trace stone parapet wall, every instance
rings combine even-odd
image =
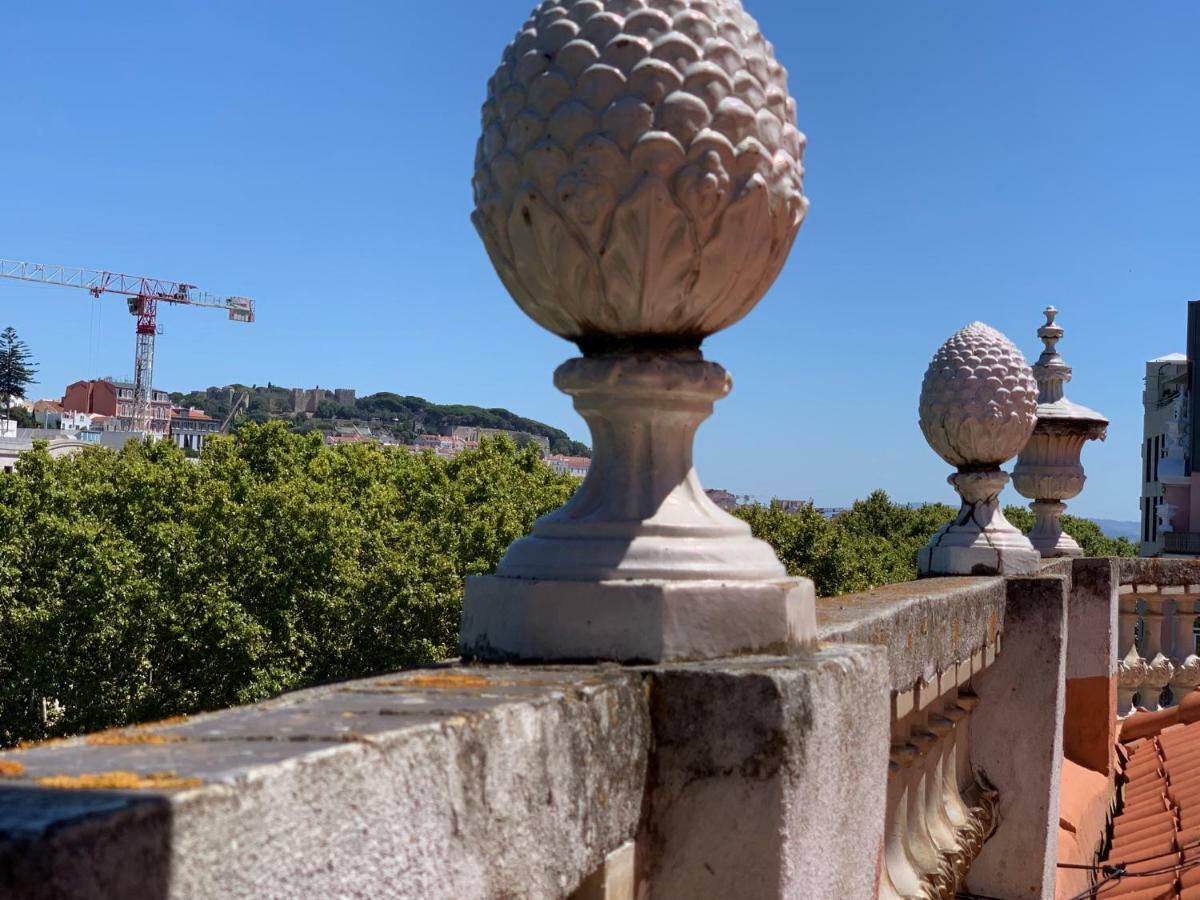
[[[109,732],[5,754],[9,777],[0,781],[0,897],[135,900],[146,898],[320,897],[349,896],[496,897],[489,884],[527,897],[566,895],[636,832],[644,792],[650,734],[649,705],[641,674],[609,666],[584,670],[438,668],[299,692],[269,702],[173,723]]]
[[[50,743],[0,755],[0,896],[131,900],[231,896],[568,897],[578,900],[715,896],[777,898],[906,896],[916,886],[934,896],[949,896],[966,881],[978,893],[999,895],[1018,880],[1042,892],[1052,871],[1066,671],[1065,627],[1071,579],[1060,574],[1025,578],[936,578],[818,602],[821,647],[795,655],[642,666],[442,666],[298,692],[254,706]]]
[[[968,660],[986,646],[993,646],[1003,627],[1005,608],[1005,579],[997,577],[948,577],[887,585],[869,592],[817,599],[818,634],[821,640],[884,645],[886,649],[892,690],[909,691],[922,681],[926,682]]]

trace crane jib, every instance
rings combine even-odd
[[[137,317],[134,375],[134,413],[131,430],[165,436],[165,430],[158,431],[152,418],[153,371],[155,337],[159,332],[156,319],[158,302],[226,309],[231,322],[252,323],[255,319],[254,301],[241,296],[221,297],[197,290],[192,284],[84,268],[42,264],[0,259],[0,278],[84,289],[97,298],[106,292],[126,296],[129,313]]]

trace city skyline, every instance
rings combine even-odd
[[[1002,330],[1033,360],[1043,306],[1056,305],[1066,333],[1060,350],[1076,371],[1068,395],[1111,418],[1109,439],[1083,451],[1089,482],[1070,512],[1125,521],[1137,518],[1142,376],[1146,360],[1185,349],[1185,302],[1200,293],[1192,210],[1200,192],[1189,149],[1200,133],[1187,88],[1200,73],[1192,39],[1200,11],[1168,5],[1149,16],[1109,2],[1032,10],[750,2],[748,7],[781,49],[808,142],[806,191],[814,204],[784,274],[752,316],[704,345],[707,356],[730,369],[736,388],[698,433],[697,466],[703,484],[758,496],[810,497],[821,507],[843,506],[879,486],[899,501],[954,501],[946,465],[927,448],[916,425],[916,407],[923,369],[942,340],[976,317]],[[34,115],[0,149],[0,163],[10,174],[0,255],[39,262],[76,264],[191,281],[208,291],[255,297],[259,321],[244,327],[194,309],[164,310],[155,382],[171,391],[234,383],[351,384],[364,394],[388,390],[441,402],[506,408],[590,442],[586,429],[551,383],[551,370],[576,350],[528,322],[503,291],[469,222],[471,165],[484,84],[529,0],[470,3],[470,30],[436,8],[362,4],[351,18],[315,3],[296,3],[285,17],[227,2],[168,14],[147,3],[13,12],[16,32],[56,34],[52,45],[13,45],[0,71]],[[39,397],[80,378],[130,374],[134,324],[120,300],[49,288],[0,283],[0,324],[14,325],[41,362]],[[143,67],[95,63],[95,48],[132,43],[222,65]],[[1004,502],[1025,502],[1009,488]]]

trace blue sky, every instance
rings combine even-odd
[[[806,160],[811,211],[784,274],[752,315],[706,344],[706,355],[731,369],[736,389],[699,433],[697,463],[706,486],[841,505],[880,486],[900,500],[951,499],[946,466],[926,447],[915,422],[923,369],[939,344],[963,323],[980,318],[1008,333],[1032,358],[1042,306],[1056,304],[1068,333],[1060,349],[1077,371],[1068,395],[1111,416],[1110,439],[1084,451],[1090,482],[1072,509],[1093,516],[1136,519],[1144,360],[1184,348],[1185,301],[1198,296],[1200,9],[1195,4],[882,2],[746,0],[788,69],[809,148]],[[552,369],[574,349],[530,323],[505,295],[469,223],[471,170],[485,83],[533,0],[434,2],[64,2],[10,4],[0,71],[6,111],[0,148],[0,257],[83,265],[188,280],[210,291],[256,297],[260,321],[240,327],[213,310],[170,309],[163,314],[156,380],[166,390],[242,382],[357,387],[512,409],[586,437],[586,429],[551,383]],[[42,362],[41,394],[54,395],[76,377],[132,370],[133,323],[118,299],[0,281],[0,324],[14,324]]]

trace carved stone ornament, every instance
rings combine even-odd
[[[1028,539],[1004,517],[998,497],[1009,479],[999,466],[1025,447],[1036,423],[1037,386],[1030,368],[1018,349],[1001,332],[976,321],[957,332],[937,351],[925,374],[919,408],[921,430],[932,448],[959,471],[948,479],[963,499],[956,521],[939,531],[919,553],[918,566],[921,575],[982,574],[1030,574],[1038,569],[1041,558]]]
[[[1084,486],[1085,476],[1081,461],[1081,451],[1086,441],[1106,438],[1108,420],[1101,414],[1068,400],[1064,395],[1064,385],[1072,376],[1072,370],[1057,352],[1057,344],[1064,334],[1062,327],[1056,324],[1057,310],[1051,306],[1043,310],[1047,322],[1037,330],[1045,348],[1033,370],[1039,388],[1038,421],[1030,440],[1021,452],[1013,472],[1014,485],[1018,492],[1029,499],[1037,520],[1029,538],[1044,558],[1083,556],[1083,551],[1075,540],[1063,531],[1060,520],[1067,507],[1063,501],[1077,496]]]
[[[1190,653],[1187,657],[1174,664],[1174,669],[1170,685],[1175,696],[1176,701],[1196,690],[1200,685],[1200,657]]]
[[[1171,681],[1175,673],[1175,668],[1170,659],[1160,652],[1146,664],[1146,673],[1140,696],[1140,707],[1154,711],[1162,708],[1161,695]]]
[[[575,659],[662,660],[803,647],[815,638],[812,582],[788,577],[772,550],[706,497],[691,462],[694,432],[732,385],[727,372],[699,352],[701,340],[746,315],[778,277],[808,207],[802,189],[804,138],[797,129],[785,71],[754,21],[736,0],[546,0],[536,8],[505,52],[489,85],[476,161],[474,222],[500,279],[523,311],[549,331],[576,343],[585,355],[558,368],[554,383],[571,397],[592,432],[595,456],[586,481],[568,504],[537,522],[531,535],[513,544],[492,577],[468,580],[461,638],[463,656],[488,659]]]
[[[507,50],[490,83],[476,159],[474,223],[502,280],[520,307],[543,327],[580,345],[584,352],[632,343],[699,346],[701,339],[736,322],[754,306],[778,276],[808,208],[802,189],[804,137],[796,128],[795,104],[788,94],[787,75],[754,20],[734,0],[549,0],[538,6]]]

